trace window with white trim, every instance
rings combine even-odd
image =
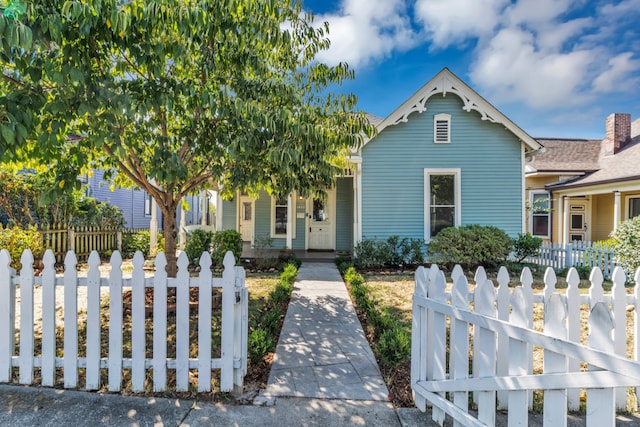
[[[428,241],[446,227],[459,226],[461,222],[461,186],[460,169],[425,169],[425,240]]]
[[[152,197],[149,193],[145,192],[144,207],[144,212],[145,216],[151,216],[152,214]]]
[[[551,225],[550,194],[546,191],[530,191],[530,210],[531,212],[529,228],[532,235],[538,237],[550,238]]]
[[[288,197],[279,198],[271,197],[271,237],[278,238],[285,238],[287,234],[288,218]],[[296,239],[296,223],[295,204],[292,208],[293,212],[293,217],[291,218],[292,226],[292,238]],[[292,203],[295,198],[292,194]]]
[[[434,143],[450,143],[450,135],[451,115],[442,113],[434,116]]]

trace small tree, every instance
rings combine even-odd
[[[630,219],[619,224],[615,231],[611,235],[615,248],[615,252],[619,262],[624,268],[628,276],[632,278],[635,273],[636,269],[640,267],[640,216]]]
[[[4,71],[0,84],[0,162],[38,158],[56,174],[56,183],[50,200],[74,185],[79,172],[93,167],[117,172],[116,185],[142,188],[155,199],[162,213],[168,275],[176,276],[176,212],[184,196],[207,186],[219,186],[223,197],[231,197],[237,189],[254,193],[261,189],[281,197],[295,190],[306,196],[332,186],[346,154],[375,131],[363,113],[354,111],[356,99],[352,94],[333,93],[340,84],[354,75],[345,63],[332,67],[315,60],[316,53],[329,47],[327,24],[315,28],[312,15],[303,13],[299,0],[232,0],[221,2],[197,2],[189,0],[166,0],[162,2],[103,0],[45,0],[29,2],[24,12],[0,15],[0,60]]]
[[[519,233],[518,238],[514,240],[513,244],[514,248],[514,252],[517,262],[521,262],[528,257],[537,255],[543,242],[541,238],[532,236],[529,232],[525,233]]]

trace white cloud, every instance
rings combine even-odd
[[[353,67],[363,66],[372,61],[384,59],[396,51],[403,51],[413,48],[417,43],[416,35],[412,27],[409,15],[403,0],[343,0],[341,12],[316,16],[316,23],[329,22],[331,46],[329,50],[321,52],[318,56],[319,60],[331,64],[346,62]]]
[[[424,25],[425,29],[430,36],[432,44],[436,47],[445,48],[465,41],[469,38],[481,37],[491,33],[498,24],[501,10],[509,2],[507,0],[417,0],[415,7],[416,20]]]
[[[608,68],[599,75],[593,82],[593,87],[596,92],[617,92],[624,91],[628,89],[638,89],[639,78],[632,78],[629,76],[640,70],[640,60],[634,60],[632,52],[626,52],[613,57],[608,62]]]

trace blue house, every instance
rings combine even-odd
[[[257,199],[239,193],[230,201],[218,200],[217,229],[235,229],[241,232],[245,241],[254,243],[263,236],[273,238],[273,247],[303,250],[326,250],[349,251],[362,239],[385,239],[392,235],[429,240],[443,228],[468,224],[495,225],[514,237],[525,229],[524,160],[542,148],[540,144],[485,100],[449,70],[445,68],[383,120],[371,118],[379,133],[350,156],[350,167],[337,177],[335,188],[327,189],[327,200],[305,199],[293,193],[287,198],[278,200],[263,192]]]

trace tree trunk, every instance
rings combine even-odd
[[[176,277],[177,273],[176,243],[177,231],[176,215],[177,211],[177,205],[170,206],[161,206],[163,213],[163,234],[165,242],[165,254],[167,262],[166,270],[169,277]]]

